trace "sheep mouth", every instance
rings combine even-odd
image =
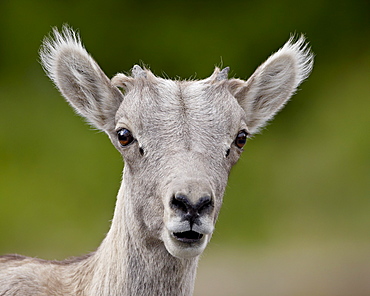
[[[183,232],[177,232],[173,233],[173,235],[175,238],[177,240],[181,242],[189,244],[192,243],[196,243],[200,241],[203,237],[203,234],[193,231],[187,231]]]

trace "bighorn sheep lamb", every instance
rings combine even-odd
[[[249,136],[258,132],[284,105],[294,93],[302,81],[310,74],[313,64],[313,56],[303,36],[290,39],[282,48],[267,59],[247,81],[228,77],[229,68],[216,69],[208,79],[193,81],[182,81],[165,79],[155,76],[152,72],[137,65],[133,67],[131,75],[118,74],[110,80],[84,48],[77,33],[65,25],[61,32],[54,28],[52,35],[46,38],[40,51],[42,64],[45,70],[69,104],[95,127],[105,132],[124,159],[123,179],[118,195],[110,230],[100,246],[95,252],[84,257],[62,261],[49,261],[16,255],[7,255],[0,257],[0,295],[106,296],[125,295],[158,295],[187,296],[192,295],[199,256],[210,241],[221,205],[230,169],[237,161]]]

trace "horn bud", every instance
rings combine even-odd
[[[228,79],[228,75],[230,70],[230,67],[226,67],[220,71],[217,75],[217,78],[215,78],[219,81],[223,80]]]
[[[139,78],[141,77],[146,78],[147,76],[147,75],[146,71],[142,69],[139,65],[135,65],[132,69],[132,74],[134,78]]]

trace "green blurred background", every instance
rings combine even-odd
[[[0,0],[0,254],[16,253],[50,259],[61,259],[94,251],[108,230],[123,167],[121,159],[105,135],[90,128],[71,110],[45,75],[38,61],[38,51],[43,38],[54,27],[67,23],[80,31],[84,44],[110,78],[117,72],[126,72],[136,63],[145,63],[155,74],[175,78],[204,78],[211,74],[215,65],[231,66],[231,76],[247,79],[258,65],[287,41],[291,33],[305,33],[316,56],[313,73],[286,107],[262,133],[249,142],[241,159],[232,172],[214,237],[201,261],[195,295],[308,295],[313,296],[370,295],[370,15],[370,2],[366,0],[264,1],[172,1]]]

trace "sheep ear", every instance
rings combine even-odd
[[[313,66],[313,56],[303,36],[301,36],[295,43],[293,37],[278,51],[269,57],[252,75],[246,82],[238,79],[233,79],[229,81],[229,88],[231,93],[235,96],[239,103],[246,113],[247,123],[250,133],[257,133],[267,122],[273,118],[276,113],[282,109],[285,104],[295,92],[297,88],[309,75]]]
[[[114,127],[115,115],[123,99],[123,95],[110,81],[98,65],[87,52],[83,46],[77,33],[65,26],[60,34],[55,27],[50,38],[45,38],[43,45],[40,51],[41,62],[46,72],[66,99],[75,110],[76,112],[84,117],[97,128],[106,132],[110,132]]]

